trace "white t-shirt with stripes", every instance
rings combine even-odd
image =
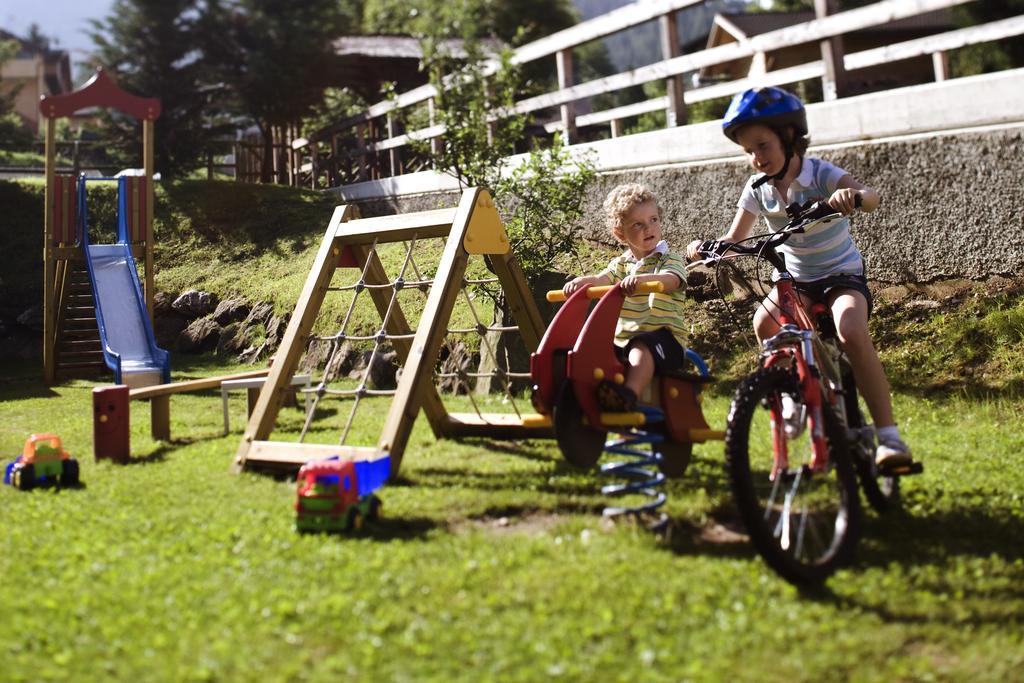
[[[787,268],[796,280],[809,282],[840,274],[864,275],[863,260],[851,237],[849,218],[845,218],[806,233],[794,234],[779,250],[785,257]],[[826,199],[836,190],[840,179],[849,172],[821,159],[805,157],[800,172],[789,188],[789,203]],[[742,192],[737,206],[755,215],[763,216],[772,231],[778,231],[790,221],[786,213],[787,202],[770,181],[753,190],[752,185],[758,174],[749,179]]]

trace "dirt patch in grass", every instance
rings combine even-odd
[[[546,534],[556,526],[565,522],[567,518],[557,513],[536,511],[528,512],[518,515],[484,516],[461,520],[450,523],[449,528],[455,533],[463,533],[474,530],[482,531],[497,535],[522,534],[535,536]]]

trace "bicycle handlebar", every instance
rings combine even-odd
[[[775,248],[782,245],[791,235],[804,232],[810,224],[828,218],[841,215],[823,199],[799,204],[795,203],[786,208],[791,220],[777,232],[755,237],[756,241],[749,245],[745,245],[740,242],[730,242],[722,240],[703,241],[697,251],[707,260],[716,260],[723,257],[728,253],[739,255],[762,255],[778,267],[773,258]],[[854,205],[859,208],[862,204],[862,196],[859,192],[854,198]]]
[[[664,290],[664,285],[660,282],[648,282],[638,284],[635,290],[634,294],[642,294],[659,293]],[[596,299],[601,297],[606,293],[614,288],[619,287],[619,283],[613,285],[591,286],[587,288],[587,298],[592,299]],[[562,290],[551,290],[546,293],[546,300],[550,302],[558,302],[565,301],[567,298]]]

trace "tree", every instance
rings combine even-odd
[[[122,89],[141,96],[161,99],[162,113],[155,126],[155,168],[165,177],[181,176],[200,166],[207,153],[215,150],[215,139],[224,135],[226,131],[218,114],[204,63],[201,58],[197,19],[200,6],[199,0],[116,0],[106,19],[92,21],[91,37],[96,47],[93,58],[94,64],[104,66]],[[106,112],[103,116],[102,135],[111,141],[109,148],[121,164],[140,163],[141,124],[117,112]]]
[[[516,45],[526,43],[575,24],[577,20],[576,12],[570,0],[506,0],[499,2],[492,0],[377,0],[366,0],[362,13],[362,28],[367,33],[400,33],[437,38],[497,39],[507,44]]]
[[[411,144],[417,152],[432,159],[436,168],[455,177],[462,187],[476,186],[489,188],[502,211],[513,251],[517,256],[529,281],[533,283],[559,259],[577,253],[586,188],[595,177],[593,166],[585,160],[574,160],[556,135],[550,148],[531,150],[526,162],[512,169],[507,168],[509,159],[523,142],[527,116],[514,113],[513,106],[523,87],[521,73],[511,61],[511,51],[501,52],[498,68],[489,74],[488,61],[477,42],[470,40],[464,44],[466,57],[455,58],[438,47],[436,39],[425,42],[424,65],[437,92],[435,111],[445,130],[442,147],[435,151],[427,140],[413,140]]]
[[[14,103],[21,86],[0,91],[0,146],[11,147],[27,144],[31,141],[31,136],[26,130],[20,118],[14,111]],[[0,41],[0,67],[15,56],[19,50],[18,41]]]
[[[334,56],[332,41],[344,33],[351,20],[339,0],[305,0],[298,2],[283,0],[209,0],[200,21],[206,26],[203,48],[208,63],[234,98],[234,106],[259,127],[264,143],[261,178],[264,182],[271,181],[274,132],[296,123],[308,116],[322,103]]]
[[[1024,41],[1019,36],[989,43],[967,46],[951,54],[951,68],[954,76],[963,76],[1002,70],[1024,66]],[[954,9],[955,20],[958,25],[965,26],[991,22],[1001,19],[1024,14],[1024,0],[986,0],[986,2],[972,3]]]

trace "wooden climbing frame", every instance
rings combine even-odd
[[[543,333],[543,323],[489,193],[482,188],[465,189],[457,208],[362,219],[354,205],[336,208],[237,451],[233,467],[294,470],[309,460],[335,455],[354,460],[375,459],[389,454],[393,474],[398,471],[413,426],[421,407],[437,437],[484,436],[504,438],[550,435],[550,424],[516,414],[448,413],[432,381],[455,302],[466,285],[466,269],[471,255],[486,256],[527,349],[535,350]],[[268,441],[321,308],[330,285],[337,268],[360,268],[359,290],[366,288],[383,323],[378,336],[393,345],[403,367],[380,437],[374,446]],[[442,237],[445,245],[436,271],[431,281],[417,329],[412,330],[395,296],[403,284],[389,279],[376,250],[382,244],[413,241]]]

